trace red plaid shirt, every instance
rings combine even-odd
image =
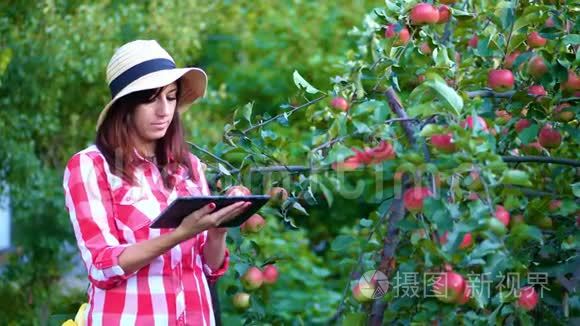
[[[149,228],[151,221],[178,196],[189,195],[206,195],[210,194],[200,161],[195,155],[190,155],[193,168],[199,182],[192,181],[181,166],[169,171],[174,187],[170,192],[162,186],[161,173],[155,165],[141,157],[135,172],[141,186],[133,186],[112,173],[104,157],[94,145],[72,156],[66,167],[63,182],[66,203],[80,252],[88,272],[89,282],[87,323],[93,325],[215,325],[208,281],[212,282],[225,273],[229,264],[229,253],[227,249],[224,264],[217,270],[211,270],[204,260],[202,253],[207,235],[206,231],[178,245],[155,259],[148,265],[133,273],[126,273],[118,264],[118,256],[129,245],[167,233],[172,230]]]

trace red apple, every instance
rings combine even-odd
[[[470,247],[473,243],[473,237],[471,233],[466,233],[463,237],[463,238],[461,242],[458,247],[460,249],[465,249]],[[448,232],[445,232],[443,236],[440,237],[440,243],[442,244],[446,244],[448,240]]]
[[[558,210],[561,206],[562,205],[562,201],[560,200],[551,200],[549,204],[549,210],[550,212],[554,212]]]
[[[234,307],[238,309],[243,310],[247,309],[250,305],[250,294],[243,292],[239,292],[234,295],[233,299],[233,303]]]
[[[533,77],[537,79],[538,79],[543,76],[547,71],[548,73],[548,68],[544,60],[541,56],[536,55],[529,61],[528,66],[528,73]]]
[[[505,110],[497,110],[496,109],[495,114],[498,119],[497,120],[503,124],[504,124],[510,121],[512,117],[512,115]]]
[[[472,201],[476,201],[480,199],[479,195],[475,192],[469,192],[469,195],[467,197],[468,200]]]
[[[580,79],[576,73],[572,70],[568,70],[568,77],[566,82],[563,82],[561,86],[562,90],[567,91],[565,92],[573,93],[580,90]]]
[[[468,116],[465,120],[460,123],[461,128],[465,128],[467,126],[472,129],[474,128],[474,125],[472,116]],[[479,126],[480,129],[487,132],[488,131],[488,127],[486,121],[482,118],[479,116],[477,116],[477,122]]]
[[[432,24],[436,24],[439,20],[439,12],[433,5],[426,3],[419,3],[412,8],[410,15],[410,20],[413,25]]]
[[[455,303],[459,301],[464,296],[466,283],[463,277],[459,274],[455,272],[451,271],[447,271],[442,273],[435,281],[433,285],[433,291],[435,295],[440,301],[448,303]]]
[[[562,139],[561,135],[557,130],[553,129],[551,125],[547,124],[540,130],[539,135],[539,142],[543,147],[548,148],[556,148],[560,146]]]
[[[273,284],[277,281],[279,274],[278,270],[276,266],[272,264],[270,264],[263,268],[263,282],[266,284]]]
[[[343,111],[347,111],[349,109],[349,105],[346,99],[342,97],[334,97],[331,102],[331,106],[335,108],[336,109]]]
[[[396,30],[398,25],[394,24],[389,24],[386,29],[385,32],[385,37],[388,38],[392,38],[396,36],[398,36],[396,40],[392,43],[396,46],[399,46],[404,45],[409,41],[410,37],[410,33],[407,27],[403,26],[398,33]]]
[[[374,164],[379,163],[383,161],[388,160],[395,158],[396,154],[393,147],[391,143],[385,140],[381,140],[379,144],[371,149],[365,150],[365,154],[368,160],[368,164]]]
[[[515,125],[515,130],[519,133],[521,133],[524,129],[529,127],[531,126],[531,122],[529,120],[525,119],[521,119],[517,121]]]
[[[262,272],[258,267],[252,266],[246,272],[243,276],[242,275],[241,281],[243,285],[246,289],[253,290],[258,288],[262,285],[263,281],[263,276]]]
[[[332,164],[332,168],[337,171],[352,171],[357,169],[363,165],[363,163],[355,156],[353,156],[348,158],[341,162],[336,162]]]
[[[533,85],[528,88],[528,95],[536,97],[539,99],[547,95],[547,92],[542,85]]]
[[[537,48],[546,45],[547,41],[547,39],[543,38],[537,31],[533,31],[535,32],[532,32],[528,35],[527,40],[528,45],[532,48]]]
[[[354,297],[357,302],[362,303],[370,302],[372,300],[372,296],[374,292],[374,289],[372,284],[367,284],[365,283],[366,288],[362,288],[360,282],[357,282],[352,288],[352,292]]]
[[[423,210],[423,200],[431,195],[431,193],[429,189],[425,187],[414,187],[406,190],[403,196],[404,205],[407,210],[411,212],[417,213]]]
[[[282,187],[272,187],[268,193],[271,197],[270,202],[273,205],[279,205],[286,201],[288,198],[288,193],[286,189]]]
[[[562,122],[568,122],[574,119],[575,117],[575,113],[571,108],[570,110],[571,105],[568,103],[563,103],[561,104],[560,104],[554,108],[553,115],[555,119],[556,120]]]
[[[477,48],[478,40],[478,36],[474,34],[470,40],[468,42],[468,46],[473,48]]]
[[[451,133],[445,133],[447,134],[443,134],[435,135],[431,136],[431,142],[434,147],[443,152],[447,153],[451,153],[455,151],[456,149],[455,143],[453,141],[453,134]]]
[[[529,311],[533,310],[536,306],[539,300],[539,296],[535,290],[532,286],[528,286],[521,289],[519,295],[517,303],[517,305],[524,309],[524,310]]]
[[[467,303],[471,297],[471,293],[472,293],[471,287],[468,281],[466,280],[465,282],[465,286],[464,291],[462,295],[457,301],[457,303],[462,305]]]
[[[540,155],[544,149],[540,143],[538,141],[523,145],[522,146],[521,148],[523,153],[527,155]]]
[[[546,19],[545,24],[546,27],[555,27],[555,23],[552,17],[548,17],[550,18]]]
[[[471,233],[466,233],[463,238],[462,241],[459,246],[460,249],[465,249],[469,247],[473,244],[473,237]]]
[[[488,86],[494,90],[499,92],[503,92],[512,89],[514,85],[515,80],[513,74],[510,70],[504,69],[497,69],[495,70],[491,70],[488,74]]]
[[[504,68],[509,69],[513,68],[513,64],[517,58],[521,53],[522,52],[516,51],[515,51],[506,56],[505,59]],[[519,65],[521,67],[523,63]]]
[[[254,214],[240,226],[240,229],[241,233],[245,234],[256,233],[260,231],[265,225],[265,221],[261,215],[257,214]]]
[[[510,215],[508,211],[502,206],[500,205],[496,205],[496,209],[495,214],[496,219],[500,221],[503,225],[507,227],[509,225],[510,221]]]
[[[430,54],[432,53],[432,49],[430,47],[428,43],[425,42],[421,44],[419,48],[421,53],[424,54]]]
[[[439,23],[445,23],[449,21],[451,14],[451,13],[448,7],[444,5],[443,5],[438,8],[439,16],[438,24]]]
[[[241,185],[237,185],[229,188],[228,189],[226,192],[226,196],[246,196],[251,195],[251,191],[246,187]]]

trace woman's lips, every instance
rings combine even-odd
[[[153,128],[159,129],[163,129],[167,127],[168,125],[167,121],[162,123],[152,123]]]

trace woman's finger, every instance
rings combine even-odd
[[[233,211],[240,207],[243,207],[245,204],[245,202],[236,202],[236,203],[229,205],[213,213],[212,214],[220,217],[224,215],[228,214]]]
[[[194,214],[196,217],[200,217],[206,215],[207,215],[213,211],[216,207],[216,205],[215,203],[212,203],[208,204],[194,212]]]
[[[218,217],[218,223],[220,224],[224,222],[226,222],[233,219],[238,216],[246,210],[249,206],[250,205],[244,205],[232,211],[225,215]]]

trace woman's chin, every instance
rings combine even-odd
[[[149,140],[155,141],[153,140],[158,140],[164,137],[167,131],[168,130],[153,130],[149,132],[147,136],[148,136]]]

